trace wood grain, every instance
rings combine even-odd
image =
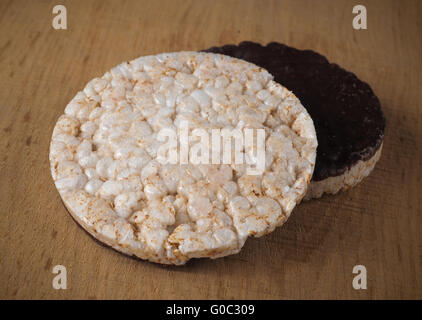
[[[422,298],[422,207],[421,203],[422,73],[422,1],[373,1],[212,1],[175,0],[163,1],[123,1],[101,0],[59,1],[67,7],[69,30],[54,30],[51,25],[54,1],[2,1],[0,5],[0,131],[0,238],[0,298],[109,299],[234,298],[279,299],[290,298],[349,298],[353,299],[380,298]],[[48,157],[49,142],[54,124],[68,102],[88,81],[121,62],[143,55],[167,51],[196,50],[243,40],[262,42],[279,41],[296,47],[316,50],[369,82],[380,99],[387,118],[387,130],[382,158],[372,174],[354,190],[302,204],[296,208],[288,222],[269,236],[248,240],[240,254],[216,260],[196,260],[183,267],[166,267],[131,259],[97,244],[74,223],[62,204],[50,176]],[[357,3],[366,5],[368,12],[368,30],[355,31],[352,27],[352,8]],[[352,268],[358,264],[366,265],[368,273],[368,290],[355,291],[352,287]],[[52,267],[58,264],[66,266],[68,273],[68,290],[52,289]]]

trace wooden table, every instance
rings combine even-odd
[[[290,298],[422,298],[422,202],[421,198],[422,84],[422,1],[244,1],[111,1],[52,1],[0,0],[0,7],[0,191],[0,298],[114,299],[231,298],[281,299]],[[240,254],[216,260],[196,260],[183,267],[167,267],[131,259],[96,243],[76,225],[64,208],[50,176],[48,156],[50,139],[55,122],[73,96],[92,78],[100,75],[119,63],[139,56],[167,51],[198,50],[214,45],[237,43],[244,39],[261,42],[278,41],[297,47],[316,50],[369,82],[380,99],[387,119],[387,129],[382,158],[372,174],[362,183],[352,190],[299,205],[285,225],[266,237],[248,240]],[[352,7],[357,4],[367,5],[368,30],[352,29]],[[57,3],[67,7],[68,30],[52,29],[52,8]],[[60,264],[67,268],[68,290],[56,290],[52,288],[53,267]],[[368,290],[355,290],[352,286],[354,265],[367,266]]]

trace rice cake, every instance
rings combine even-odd
[[[213,53],[179,52],[142,57],[119,65],[100,78],[93,79],[67,106],[55,125],[50,146],[51,173],[62,200],[74,219],[95,238],[123,253],[158,263],[180,265],[192,258],[215,258],[239,252],[248,236],[262,236],[272,231],[286,221],[295,205],[305,194],[314,169],[317,143],[315,131],[312,120],[298,99],[288,90],[272,80],[272,76],[265,70],[245,61]],[[158,151],[164,142],[158,138],[161,130],[172,128],[179,132],[182,121],[188,121],[190,133],[197,129],[228,128],[265,130],[265,168],[261,175],[248,175],[245,164],[164,164],[158,160]]]
[[[368,84],[360,80],[352,73],[345,70],[336,64],[331,63],[323,56],[311,50],[300,50],[278,43],[270,43],[266,46],[246,41],[236,45],[227,45],[220,47],[213,47],[204,51],[224,54],[251,62],[268,70],[274,77],[275,81],[282,84],[292,91],[298,97],[313,119],[318,139],[318,144],[316,165],[309,189],[305,199],[320,198],[324,193],[333,194],[354,186],[370,173],[381,156],[382,146],[385,128],[385,120],[379,101]]]

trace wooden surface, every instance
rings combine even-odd
[[[87,1],[12,1],[0,0],[0,240],[0,298],[52,298],[57,299],[94,298],[246,298],[269,299],[302,298],[422,298],[421,140],[422,136],[422,1],[221,1]],[[240,254],[216,260],[196,260],[183,267],[166,267],[131,259],[93,241],[70,217],[63,206],[50,176],[48,156],[50,138],[54,124],[68,102],[88,81],[121,62],[143,55],[167,51],[198,50],[211,46],[239,42],[244,39],[261,42],[278,41],[297,47],[316,50],[369,82],[380,99],[387,119],[387,129],[382,158],[371,176],[353,190],[299,205],[285,225],[266,237],[248,240]],[[355,4],[365,4],[368,11],[368,30],[355,31],[352,27],[352,9]],[[54,4],[65,4],[68,16],[68,30],[54,30],[51,25]],[[352,286],[353,266],[366,265],[368,276],[368,290],[355,291]],[[68,275],[68,290],[54,290],[52,268],[57,264],[65,265]]]

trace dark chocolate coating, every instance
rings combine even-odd
[[[379,101],[368,84],[360,80],[352,73],[345,70],[336,64],[330,62],[323,56],[311,50],[300,50],[278,43],[270,43],[266,46],[246,41],[237,45],[227,45],[220,47],[213,47],[203,51],[223,54],[248,61],[266,69],[274,76],[274,80],[289,89],[298,97],[313,119],[317,135],[318,143],[316,164],[312,180],[317,181],[342,174],[360,160],[368,160],[373,156],[380,146],[384,137],[385,125],[385,119]]]

